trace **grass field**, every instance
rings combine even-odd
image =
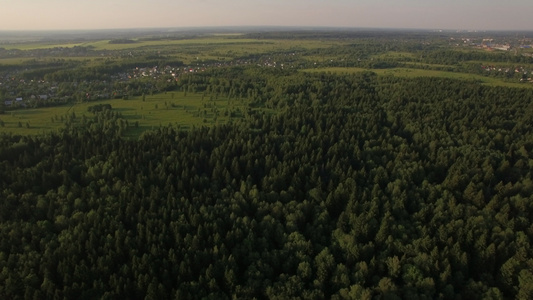
[[[199,37],[190,39],[172,40],[155,40],[151,41],[139,40],[133,43],[118,44],[110,43],[110,40],[101,40],[78,43],[45,43],[41,42],[29,43],[17,43],[2,45],[2,47],[9,50],[14,49],[26,50],[43,49],[47,49],[59,47],[64,47],[69,48],[77,46],[93,47],[96,50],[121,50],[141,48],[177,46],[198,45],[196,46],[215,45],[219,46],[230,45],[242,45],[251,44],[268,45],[270,44],[280,48],[284,48],[298,46],[302,48],[312,48],[328,46],[332,46],[332,42],[327,42],[304,40],[267,40],[253,39],[237,38],[233,35],[217,35],[213,36]]]
[[[0,58],[0,65],[17,65],[22,64],[31,60],[34,60],[30,58]]]
[[[0,132],[4,132],[25,135],[35,135],[56,130],[64,126],[61,120],[74,113],[79,121],[84,114],[87,118],[92,118],[93,114],[88,111],[88,107],[99,104],[110,104],[113,111],[119,111],[129,124],[129,129],[126,133],[126,137],[135,138],[144,131],[171,124],[186,130],[196,126],[209,126],[226,123],[232,119],[238,119],[243,117],[248,108],[248,99],[229,99],[225,97],[219,97],[200,94],[190,94],[186,95],[182,92],[167,92],[169,93],[146,96],[144,102],[142,97],[136,97],[129,100],[118,99],[97,101],[47,108],[23,109],[7,112],[0,116],[0,120],[4,121],[4,127],[0,127]],[[218,117],[214,112],[218,110]],[[138,121],[138,127],[134,125]]]
[[[98,60],[102,61],[105,59],[101,57],[92,56],[94,57],[88,56],[81,56],[77,57],[63,57],[57,58],[53,57],[37,58],[0,58],[0,66],[4,65],[5,66],[14,66],[22,64],[27,64],[33,62],[43,63],[52,62],[55,60],[60,59],[66,61],[94,62]]]
[[[404,52],[388,51],[390,52],[383,53],[376,55],[371,56],[374,58],[387,59],[398,59],[400,60],[405,58],[409,58],[411,59],[416,57],[417,56],[413,53],[408,52]]]
[[[104,40],[80,44],[80,46],[87,46],[92,47],[96,50],[118,50],[133,49],[142,47],[147,48],[151,47],[166,46],[199,45],[208,45],[231,44],[241,44],[254,43],[259,42],[259,40],[249,39],[240,39],[216,37],[208,37],[206,38],[201,38],[178,40],[167,40],[145,41],[139,41],[135,43],[127,44],[115,44],[109,43],[109,40]]]
[[[466,80],[474,80],[479,81],[483,84],[491,86],[513,87],[518,88],[533,88],[533,84],[507,82],[494,78],[473,74],[452,72],[431,70],[427,70],[406,68],[376,69],[354,68],[331,67],[327,68],[305,69],[304,72],[312,72],[316,73],[323,72],[329,72],[339,74],[347,74],[365,71],[371,71],[379,75],[386,76],[393,76],[413,78],[416,77],[435,77],[450,78]]]
[[[65,48],[71,48],[75,46],[80,46],[84,43],[56,43],[36,42],[33,42],[29,43],[15,43],[2,45],[1,47],[8,50],[18,49],[21,50],[32,50],[43,49],[60,48],[58,47]]]
[[[214,36],[198,37],[190,39],[176,40],[163,40],[147,41],[139,40],[135,43],[119,44],[110,43],[110,40],[89,41],[81,43],[60,44],[42,43],[26,43],[2,45],[5,49],[17,49],[26,50],[43,49],[59,47],[70,47],[79,46],[92,47],[93,50],[122,51],[131,51],[135,54],[148,54],[159,53],[164,55],[171,56],[186,63],[192,63],[197,60],[214,60],[225,61],[244,56],[273,53],[284,51],[293,51],[326,48],[346,44],[346,42],[336,41],[337,42],[314,40],[271,40],[249,39],[240,38],[234,35],[212,35]],[[24,58],[18,58],[14,59],[0,59],[0,65],[13,65],[29,60]],[[88,59],[94,61],[94,57],[90,58],[82,57],[79,58],[73,57],[69,59],[83,60]]]

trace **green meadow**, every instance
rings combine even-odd
[[[390,52],[380,53],[381,54],[370,56],[374,58],[385,59],[394,59],[399,60],[407,58],[411,58],[411,59],[416,57],[415,53],[408,52],[394,51],[388,51]]]
[[[218,49],[225,46],[259,45],[260,46],[251,48],[269,51],[271,47],[263,47],[270,45],[274,48],[285,49],[285,48],[298,47],[307,49],[311,49],[319,47],[332,46],[332,42],[323,42],[315,40],[267,40],[243,38],[233,35],[223,36],[225,35],[214,35],[216,36],[197,37],[189,39],[182,39],[176,40],[172,39],[150,40],[134,39],[132,43],[110,43],[110,39],[83,42],[69,43],[45,43],[41,42],[27,43],[13,43],[0,46],[9,50],[14,49],[25,50],[48,49],[60,47],[69,48],[77,46],[90,47],[96,50],[122,50],[143,48],[175,47],[178,49],[182,46],[197,46],[201,48],[205,46],[215,45]]]
[[[8,50],[18,49],[19,50],[36,50],[40,49],[63,48],[70,48],[83,45],[83,43],[59,43],[37,42],[21,42],[23,43],[18,43],[4,44],[0,45],[0,47],[1,47]]]
[[[186,63],[192,63],[198,60],[203,61],[212,60],[225,61],[240,57],[251,55],[265,55],[271,53],[326,48],[338,45],[346,44],[346,42],[337,42],[314,40],[305,40],[271,39],[267,40],[242,38],[237,35],[214,35],[210,36],[178,40],[146,40],[138,39],[131,43],[110,43],[111,40],[99,40],[80,43],[18,43],[2,45],[5,49],[35,50],[40,49],[49,49],[59,47],[71,48],[77,46],[89,47],[93,50],[100,51],[131,51],[136,55],[151,54],[156,53],[175,58]],[[14,65],[28,61],[28,58],[11,58],[7,59],[0,59],[0,65]],[[63,59],[95,61],[96,57],[60,57]],[[42,60],[47,58],[38,58]]]
[[[458,79],[465,80],[474,80],[480,82],[485,85],[505,87],[524,88],[533,88],[533,84],[527,83],[520,83],[508,82],[495,78],[482,76],[480,75],[464,73],[432,70],[428,70],[409,68],[372,69],[352,67],[345,68],[343,67],[329,67],[325,68],[306,69],[301,71],[314,73],[327,72],[337,74],[346,74],[367,71],[371,71],[382,76],[394,76],[411,78],[420,77],[437,77]]]
[[[124,119],[128,121],[129,126],[125,137],[134,138],[140,135],[143,131],[153,129],[170,124],[185,130],[200,126],[209,126],[226,123],[245,117],[248,109],[248,99],[231,99],[227,97],[218,97],[214,95],[194,94],[186,94],[182,92],[169,92],[162,94],[155,94],[151,96],[139,97],[134,97],[128,100],[119,99],[95,101],[45,108],[22,109],[5,112],[0,118],[4,125],[0,128],[0,132],[27,135],[34,135],[61,129],[68,117],[75,113],[77,123],[84,117],[92,118],[93,114],[87,111],[89,107],[100,104],[110,104],[113,111],[119,112]]]
[[[23,64],[30,64],[35,62],[40,63],[47,63],[56,61],[59,59],[63,61],[74,61],[81,62],[89,64],[96,62],[100,63],[105,59],[101,57],[91,56],[74,56],[72,57],[63,57],[57,58],[53,57],[35,58],[15,57],[17,58],[0,58],[0,66],[15,66]]]
[[[191,45],[205,46],[206,45],[235,44],[243,44],[260,42],[259,40],[249,39],[221,38],[223,37],[207,37],[205,38],[200,38],[177,40],[161,40],[147,41],[139,40],[132,43],[116,44],[110,43],[110,40],[103,40],[78,44],[81,46],[91,47],[96,50],[117,50],[134,49],[142,47],[144,48],[157,47],[161,47]]]

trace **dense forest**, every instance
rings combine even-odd
[[[532,180],[533,156],[533,90],[482,86],[478,83],[440,78],[397,78],[365,72],[348,75],[314,74],[249,67],[233,67],[184,76],[176,88],[181,90],[253,99],[245,118],[229,124],[183,130],[171,124],[145,133],[137,140],[121,138],[125,120],[112,109],[92,109],[93,116],[72,123],[59,132],[33,136],[0,135],[0,298],[9,299],[336,299],[533,299],[533,184]],[[269,112],[252,109],[258,106],[269,108]]]

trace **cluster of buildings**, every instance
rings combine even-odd
[[[497,73],[518,75],[521,77],[521,81],[526,81],[533,82],[531,77],[533,77],[533,70],[528,69],[522,66],[514,67],[512,67],[514,68],[491,65],[482,65],[481,68],[487,72],[495,72]]]
[[[115,74],[111,76],[111,81],[94,80],[90,81],[79,78],[72,82],[50,82],[43,80],[26,80],[21,77],[22,70],[0,74],[0,91],[3,91],[3,98],[0,93],[0,103],[7,107],[25,107],[31,105],[44,106],[47,102],[54,101],[65,102],[82,98],[87,100],[106,99],[127,94],[127,88],[122,89],[121,86],[125,87],[131,82],[146,79],[147,86],[154,86],[154,82],[158,80],[164,80],[169,82],[177,81],[181,74],[202,72],[209,68],[235,65],[248,64],[252,62],[246,60],[238,60],[230,62],[223,62],[201,63],[188,66],[138,67]]]
[[[53,97],[57,96],[58,89],[57,84],[47,82],[43,80],[26,80],[22,78],[19,78],[19,74],[12,72],[12,73],[0,75],[0,103],[7,107],[16,106],[25,107],[30,102],[42,102],[50,100]]]
[[[4,105],[10,107],[8,106],[16,105],[21,106],[25,106],[24,99],[23,97],[17,97],[13,100],[6,100],[4,101]],[[49,96],[50,95],[31,95],[30,98],[31,100],[36,101],[34,100],[40,101],[44,101],[48,100]]]
[[[504,51],[509,51],[515,49],[529,49],[533,48],[533,41],[529,39],[521,39],[513,40],[499,41],[493,38],[462,38],[461,40],[465,46],[470,46],[491,51],[495,50]],[[451,39],[455,41],[455,37]],[[455,44],[458,46],[460,44]]]

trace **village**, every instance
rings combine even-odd
[[[453,37],[449,39],[457,46],[463,46],[486,50],[487,51],[514,51],[517,55],[520,51],[520,55],[530,57],[533,55],[533,51],[529,51],[533,48],[533,39],[524,37],[517,37],[511,38],[507,36],[505,38],[499,37],[462,37],[461,39]],[[461,41],[462,43],[458,42]]]
[[[168,65],[161,67],[157,66],[149,67],[137,67],[113,74],[109,80],[88,80],[81,78],[68,82],[48,81],[44,79],[35,80],[25,79],[23,75],[23,70],[14,70],[0,75],[0,104],[3,104],[5,110],[20,108],[53,106],[68,103],[74,101],[91,101],[116,98],[127,98],[131,96],[140,96],[144,94],[150,94],[164,91],[174,85],[179,79],[182,74],[203,72],[210,68],[217,68],[230,66],[247,65],[254,63],[252,59],[238,59],[233,61],[223,62],[199,63],[183,66],[174,66]],[[260,59],[257,65],[264,67],[278,67],[283,68],[285,64],[279,64],[269,59]]]
[[[394,63],[377,61],[371,56],[363,58],[345,56],[325,59],[322,53],[311,60],[305,58],[306,52],[292,50],[266,55],[262,54],[239,57],[231,59],[206,60],[198,57],[186,64],[178,63],[158,64],[139,61],[138,65],[112,69],[107,75],[91,70],[90,64],[100,63],[104,66],[113,61],[127,61],[136,56],[154,57],[163,59],[171,57],[175,52],[136,50],[135,54],[130,50],[96,50],[91,47],[74,46],[26,50],[0,48],[0,59],[21,59],[21,64],[1,65],[0,74],[0,111],[31,107],[55,106],[73,102],[93,101],[105,99],[121,99],[166,91],[173,88],[183,74],[203,72],[211,68],[252,65],[265,68],[294,69],[339,67],[376,68],[413,67],[413,64]],[[457,47],[465,47],[485,50],[500,55],[508,54],[526,61],[533,53],[533,39],[506,36],[486,37],[471,35],[463,36],[456,34],[449,38],[450,45]],[[501,62],[478,62],[471,62],[471,67],[466,68],[460,67],[458,71],[496,78],[513,83],[533,83],[533,69],[529,63]]]

